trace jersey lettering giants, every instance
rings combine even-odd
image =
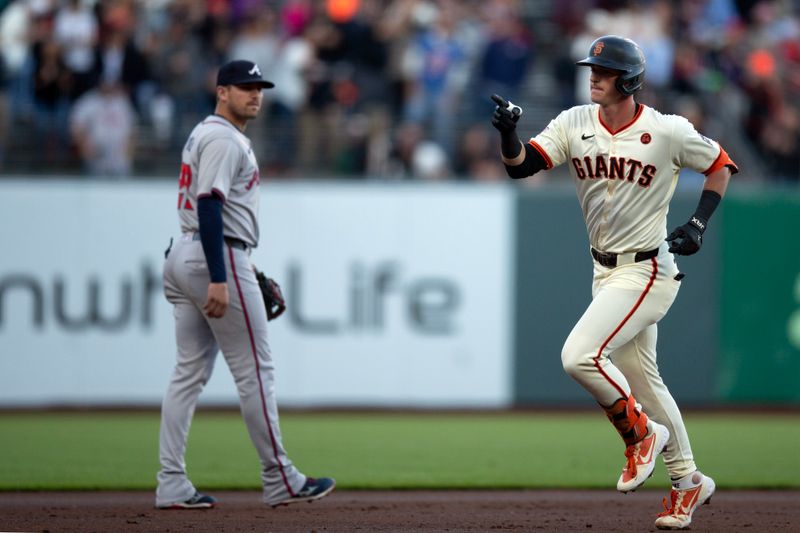
[[[669,203],[673,195],[681,168],[690,168],[707,175],[722,166],[733,163],[718,143],[700,135],[684,117],[665,115],[640,103],[632,121],[614,133],[601,121],[599,104],[591,104],[574,107],[562,112],[538,135],[528,142],[544,157],[550,168],[566,163],[573,178],[589,235],[590,245],[603,252],[621,253],[650,250],[658,247],[666,237],[666,219]]]
[[[639,161],[632,159],[627,160],[623,157],[611,157],[607,162],[605,157],[597,155],[594,163],[590,156],[585,156],[582,160],[573,156],[572,161],[577,179],[619,179],[645,187],[649,187],[657,169],[652,165],[644,165]]]

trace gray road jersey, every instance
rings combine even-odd
[[[179,216],[182,233],[198,232],[197,200],[216,192],[225,198],[222,213],[224,236],[242,240],[252,247],[257,246],[259,238],[258,217],[260,193],[260,182],[257,162],[249,139],[226,119],[212,114],[194,128],[183,150],[178,205]]]

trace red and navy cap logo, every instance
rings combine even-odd
[[[598,57],[601,53],[604,47],[604,42],[601,41],[597,43],[596,44],[593,50],[593,55]]]
[[[651,142],[652,138],[650,134],[648,133],[643,133],[640,139],[642,144],[648,144]]]

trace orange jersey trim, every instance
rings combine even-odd
[[[609,127],[603,120],[599,108],[598,111],[598,117],[599,121],[604,128],[612,135],[614,135],[628,128],[634,124],[638,120],[642,114],[646,106],[642,104],[638,104],[638,109],[630,122],[626,124],[616,131],[612,131]]]
[[[527,143],[530,145],[542,156],[545,161],[547,166],[547,170],[553,168],[553,164],[551,160],[544,149],[537,143],[532,139]]]
[[[723,167],[727,166],[731,167],[731,173],[734,174],[738,172],[738,167],[732,160],[720,144],[720,152],[717,158],[707,170],[702,173],[707,176]]]

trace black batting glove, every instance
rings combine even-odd
[[[515,131],[517,122],[522,113],[522,108],[511,103],[501,96],[495,94],[490,97],[497,104],[492,117],[492,125],[503,135],[507,135]]]
[[[668,235],[665,240],[669,242],[670,246],[668,251],[680,255],[691,255],[699,251],[702,244],[702,236],[706,228],[707,221],[694,215],[687,223],[677,228]]]

